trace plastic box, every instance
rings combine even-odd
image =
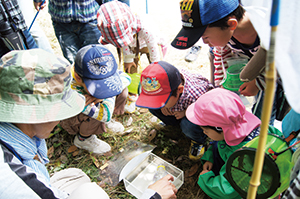
[[[184,172],[173,165],[169,163],[152,153],[150,153],[134,168],[132,168],[131,172],[123,179],[126,190],[134,196],[138,198],[139,198],[148,187],[150,185],[153,183],[153,177],[156,172],[157,168],[158,165],[163,164],[165,167],[166,171],[174,177],[174,181],[172,182],[178,190],[181,187],[184,181]]]

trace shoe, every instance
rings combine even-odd
[[[135,102],[127,100],[124,108],[125,113],[131,113],[135,112],[135,108],[136,108]]]
[[[76,137],[75,135],[74,144],[77,148],[83,149],[98,155],[101,155],[110,151],[111,149],[110,145],[107,143],[99,139],[98,139],[96,135],[91,135],[90,137],[85,139],[84,141],[80,141],[77,135]]]
[[[125,113],[132,113],[134,112],[136,107],[135,104],[136,101],[138,97],[138,95],[134,94],[132,95],[128,95],[126,103],[124,109]]]
[[[124,127],[121,123],[116,121],[113,119],[110,120],[110,121],[106,123],[106,127],[111,131],[114,133],[120,133],[120,134],[124,133]]]
[[[200,144],[199,144],[196,142],[192,140],[191,143],[191,144],[189,152],[189,158],[192,160],[199,160],[203,155],[205,151],[205,149],[204,145]]]
[[[192,46],[190,50],[186,56],[185,57],[185,61],[190,62],[192,62],[196,60],[199,54],[202,47],[200,46]]]

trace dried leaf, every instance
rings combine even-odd
[[[74,157],[78,155],[79,154],[79,150],[77,150],[73,152],[72,155]]]
[[[188,177],[189,177],[193,176],[198,170],[199,167],[198,164],[193,165],[189,170],[188,175]]]
[[[184,156],[185,155],[183,155],[179,156],[176,160],[176,163],[178,161],[182,161]]]
[[[98,169],[101,165],[99,161],[96,157],[92,156],[92,160],[94,164]]]
[[[129,117],[126,123],[126,126],[130,126],[132,124],[133,120],[133,118],[131,117]]]
[[[100,167],[100,170],[103,170],[110,164],[106,163]]]
[[[148,112],[148,109],[144,108],[140,108],[139,111],[140,113],[144,113]]]
[[[74,145],[73,145],[69,147],[68,152],[69,153],[71,153],[77,150],[77,147]]]
[[[54,147],[52,146],[48,149],[48,153],[47,151],[48,155],[48,157],[49,159],[53,157],[54,149]]]

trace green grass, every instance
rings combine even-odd
[[[125,131],[131,131],[121,136],[114,134],[109,131],[97,136],[101,139],[109,143],[112,148],[111,153],[107,155],[98,157],[83,150],[78,149],[74,151],[68,152],[69,149],[73,144],[74,135],[70,135],[58,126],[54,129],[47,141],[49,152],[50,163],[47,166],[50,174],[66,168],[74,167],[82,169],[91,179],[93,181],[99,184],[109,195],[111,199],[119,199],[123,198],[130,199],[136,198],[126,191],[122,180],[116,187],[101,182],[103,177],[99,168],[114,157],[130,140],[134,140],[156,146],[152,152],[172,164],[184,171],[185,179],[184,183],[177,193],[177,198],[189,199],[200,198],[207,198],[197,184],[197,178],[201,169],[201,165],[200,162],[194,162],[188,159],[188,153],[190,142],[181,131],[179,127],[163,127],[157,123],[160,121],[151,122],[152,116],[149,112],[141,113],[137,111],[132,114],[126,114],[113,118],[124,124]],[[192,176],[188,176],[189,169],[196,164],[200,165],[196,174]],[[156,134],[155,138],[149,136],[149,132],[154,129],[156,130]],[[132,122],[129,126],[125,126],[132,117]]]

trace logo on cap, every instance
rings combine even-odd
[[[156,81],[156,77],[152,77],[151,79],[150,77],[144,78],[143,76],[142,80],[141,85],[142,83],[142,87],[146,93],[147,91],[148,95],[151,91],[151,94],[155,94],[160,92],[162,90],[161,85],[157,79]]]
[[[184,0],[180,2],[180,6],[182,21],[182,25],[185,27],[193,28],[194,27],[193,24],[192,13],[193,12],[192,8],[194,1],[195,0]]]
[[[87,63],[88,69],[92,74],[97,75],[106,75],[107,73],[112,71],[114,66],[114,62],[111,56],[104,56],[102,57],[98,57],[94,59],[91,60]]]

